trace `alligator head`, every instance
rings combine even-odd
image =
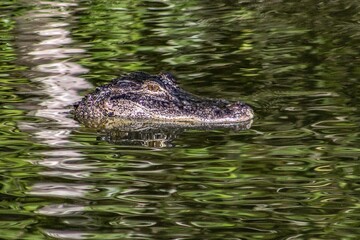
[[[243,102],[231,102],[220,99],[212,99],[196,96],[181,89],[172,75],[168,73],[164,73],[157,75],[151,75],[141,72],[135,72],[113,80],[111,83],[97,88],[94,92],[87,95],[79,102],[74,105],[75,109],[74,113],[76,118],[81,120],[88,119],[120,118],[129,119],[166,121],[173,122],[212,123],[234,123],[248,121],[254,117],[253,110]]]

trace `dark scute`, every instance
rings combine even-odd
[[[160,77],[163,79],[167,80],[173,83],[177,83],[177,82],[174,76],[169,72],[162,72],[161,74],[160,72]]]
[[[81,101],[76,101],[78,102],[73,103],[73,107],[76,108],[80,105]]]

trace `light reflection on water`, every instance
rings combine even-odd
[[[2,207],[0,228],[5,239],[255,239],[358,239],[359,144],[358,75],[356,12],[359,7],[355,1],[345,0],[342,5],[338,2],[314,4],[306,1],[257,3],[213,1],[205,4],[194,1],[94,1],[90,3],[82,1],[20,1],[18,5],[6,1],[0,5],[4,19],[0,22],[5,30],[0,37],[4,44],[0,58],[1,126],[0,144],[2,155],[0,163]],[[256,118],[251,126],[237,129],[168,128],[156,126],[132,125],[119,131],[94,129],[80,125],[67,111],[93,85],[105,83],[116,75],[134,70],[144,70],[154,73],[165,70],[174,72],[183,88],[200,95],[244,100],[255,106]],[[13,7],[17,17],[9,13],[8,6]]]

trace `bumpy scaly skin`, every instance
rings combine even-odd
[[[115,117],[130,119],[142,119],[172,121],[215,123],[241,122],[251,120],[254,115],[252,110],[249,106],[242,102],[231,103],[225,100],[204,98],[196,96],[181,89],[177,84],[173,76],[168,73],[164,73],[157,75],[151,75],[141,72],[135,72],[113,80],[111,83],[97,88],[94,92],[87,95],[79,102],[74,105],[75,109],[75,116],[79,119],[104,118]]]

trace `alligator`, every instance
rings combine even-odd
[[[142,72],[134,72],[115,79],[111,82],[103,86],[97,87],[95,91],[87,95],[80,101],[74,104],[74,112],[75,118],[82,122],[100,121],[117,118],[135,120],[163,121],[166,122],[211,124],[236,123],[250,121],[254,116],[252,108],[243,102],[231,102],[221,99],[213,99],[196,96],[180,88],[175,79],[170,73],[161,73],[158,75],[152,75]]]

